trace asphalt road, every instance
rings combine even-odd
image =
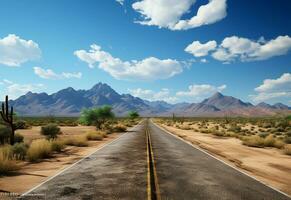
[[[148,199],[149,192],[148,185],[149,180],[148,175],[149,159],[147,135],[150,135],[151,142],[152,156],[154,160],[154,170],[156,174],[156,184],[158,193],[156,199],[178,200],[189,199],[228,199],[233,200],[237,199],[256,200],[284,200],[289,198],[221,162],[167,133],[156,126],[152,122],[148,121],[143,123],[113,142],[72,167],[29,193],[29,196],[22,197],[21,199],[52,199],[56,200],[79,199]],[[36,193],[40,196],[31,196]]]

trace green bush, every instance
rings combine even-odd
[[[24,160],[27,152],[27,146],[23,143],[17,143],[13,145],[12,148],[13,155],[16,159],[20,160]]]
[[[14,138],[14,142],[17,143],[22,143],[24,139],[24,137],[19,133],[15,133]]]
[[[48,139],[53,139],[57,138],[58,135],[61,134],[61,131],[57,124],[50,123],[50,124],[41,127],[41,134],[43,135]]]

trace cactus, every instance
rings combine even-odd
[[[2,118],[5,123],[10,126],[11,131],[10,140],[10,144],[13,145],[14,143],[15,125],[14,127],[13,120],[13,106],[11,106],[10,111],[9,113],[8,96],[6,96],[5,100],[5,104],[3,101],[2,106],[2,110],[0,112]]]

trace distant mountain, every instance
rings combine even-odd
[[[16,112],[22,115],[33,115],[40,116],[53,115],[70,116],[74,116],[79,115],[81,110],[85,108],[89,108],[94,107],[105,105],[110,105],[113,107],[113,111],[118,115],[125,115],[128,111],[132,110],[136,110],[144,114],[150,115],[154,113],[154,110],[141,99],[131,96],[133,95],[125,94],[121,95],[112,89],[108,84],[99,83],[88,90],[75,90],[70,87],[59,91],[50,95],[43,93],[33,93],[29,92],[15,100],[10,102],[15,108]]]
[[[218,92],[211,96],[210,98],[206,99],[200,103],[204,104],[214,106],[218,109],[220,110],[236,108],[243,108],[250,107],[254,106],[250,103],[247,103],[243,102],[239,99],[229,96],[225,96]]]
[[[281,103],[278,103],[271,105],[264,102],[262,102],[258,104],[255,106],[259,108],[272,109],[284,110],[288,110],[291,108],[286,105]]]
[[[50,95],[43,93],[35,93],[29,92],[15,100],[11,100],[10,104],[14,106],[15,111],[21,115],[32,116],[45,116],[49,115],[64,116],[78,116],[82,110],[82,109],[96,107],[104,105],[108,105],[112,106],[114,112],[119,116],[124,116],[131,110],[135,110],[144,116],[171,116],[174,112],[176,116],[223,116],[227,115],[232,116],[259,116],[274,115],[284,113],[290,113],[290,108],[282,103],[278,103],[271,105],[265,103],[261,103],[255,106],[250,103],[244,102],[239,99],[229,96],[225,96],[220,93],[216,93],[212,96],[204,100],[200,103],[184,103],[170,104],[164,101],[149,101],[127,94],[119,94],[108,85],[103,83],[98,83],[88,90],[76,90],[71,87],[64,89]]]

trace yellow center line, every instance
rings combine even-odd
[[[147,199],[150,200],[154,199],[161,200],[159,187],[157,175],[155,162],[154,157],[154,155],[151,142],[151,137],[149,132],[148,125],[147,125],[145,130],[147,143],[147,159],[148,169],[147,178],[148,182],[147,187],[147,192],[148,196]],[[152,187],[154,187],[154,191],[153,191],[152,192]],[[151,172],[151,168],[152,166],[152,170]],[[153,175],[153,179],[152,177]],[[152,193],[154,192],[154,194]]]

